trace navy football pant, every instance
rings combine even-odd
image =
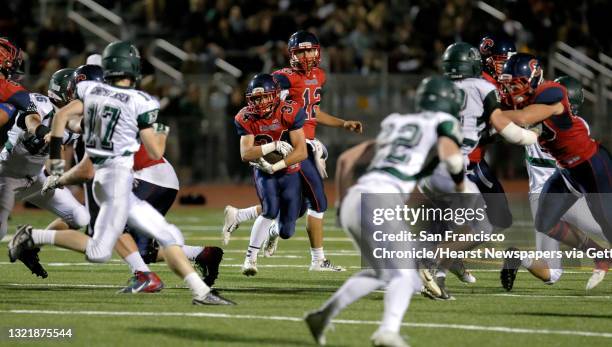
[[[471,162],[468,167],[468,172],[467,176],[472,182],[476,184],[484,198],[487,207],[487,216],[492,225],[501,229],[506,229],[511,226],[513,217],[508,204],[503,187],[485,161],[483,160],[477,163]]]
[[[538,202],[538,210],[535,222],[537,231],[547,233],[558,223],[560,219],[575,202],[579,197],[571,192],[567,185],[569,183],[577,191],[585,195],[587,204],[595,220],[600,226],[607,239],[612,242],[612,161],[609,152],[601,145],[597,152],[588,160],[574,167],[566,169],[559,169],[546,181]]]
[[[327,208],[327,199],[324,190],[323,180],[317,169],[313,153],[310,146],[307,144],[308,152],[308,158],[300,163],[301,167],[300,171],[303,187],[303,193],[310,209],[320,213],[325,212]]]
[[[256,189],[262,208],[262,214],[266,219],[277,219],[280,238],[289,239],[295,232],[295,225],[302,206],[302,187],[300,177],[298,172],[286,174],[282,171],[271,175],[254,168],[254,177]]]

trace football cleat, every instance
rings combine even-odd
[[[148,272],[136,271],[133,277],[128,280],[128,285],[124,288],[118,291],[117,293],[131,294],[142,293],[155,293],[161,291],[164,287],[163,283],[156,273],[152,272]]]
[[[449,270],[451,272],[462,282],[471,284],[476,282],[476,279],[474,275],[466,269],[463,261],[458,261],[458,264],[454,263],[458,266],[451,266]]]
[[[423,287],[421,291],[424,296],[434,299],[440,297],[442,293],[430,271],[431,270],[425,269],[420,269],[418,272],[423,284]]]
[[[210,287],[212,287],[219,274],[219,266],[222,260],[224,252],[221,248],[217,247],[205,247],[202,252],[199,253],[195,259],[196,267],[200,272],[202,276],[204,282]]]
[[[221,296],[215,291],[211,291],[202,297],[195,297],[191,300],[193,305],[236,305],[236,303]]]
[[[606,275],[609,270],[610,264],[610,260],[606,259],[594,259],[594,263],[595,265],[592,276],[589,279],[586,286],[586,290],[590,290],[596,287],[602,282]]]
[[[32,273],[40,277],[45,278],[49,277],[47,273],[40,263],[38,255],[40,248],[35,246],[31,234],[33,228],[29,225],[18,226],[15,234],[8,244],[9,252],[9,258],[11,262],[19,260],[25,264]]]
[[[325,330],[330,326],[330,322],[329,318],[321,311],[312,311],[305,314],[304,320],[308,327],[310,332],[315,340],[317,344],[322,346],[326,345]]]
[[[450,294],[446,288],[445,283],[446,276],[436,276],[435,279],[436,283],[438,286],[440,290],[441,295],[437,297],[434,299],[441,300],[455,300],[455,298]]]
[[[224,212],[224,223],[222,231],[222,235],[223,245],[228,245],[231,235],[231,233],[239,227],[237,220],[238,209],[230,205],[226,205]]]
[[[505,258],[502,269],[500,272],[500,280],[503,288],[507,290],[507,291],[511,291],[518,272],[519,268],[521,264],[521,260],[516,258]],[[514,247],[511,247],[505,250],[510,252],[518,251],[518,249]]]
[[[373,346],[378,347],[409,347],[408,343],[404,340],[402,336],[398,333],[386,330],[381,330],[379,329],[372,335],[371,340]]]
[[[330,260],[326,259],[322,259],[320,260],[312,261],[310,266],[309,271],[324,272],[339,272],[346,271],[345,267],[334,265]]]
[[[268,234],[268,235],[263,245],[264,251],[264,257],[272,257],[275,252],[276,252],[278,245],[279,239],[278,228],[276,223],[271,223],[273,224],[269,227]]]
[[[257,263],[256,259],[252,259],[248,257],[246,257],[244,262],[242,266],[242,274],[246,276],[254,276],[258,273],[257,267]]]

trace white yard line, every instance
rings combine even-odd
[[[135,316],[146,317],[150,316],[157,317],[163,316],[178,317],[197,317],[210,318],[233,319],[264,320],[274,321],[303,322],[302,317],[233,314],[202,312],[141,312],[119,311],[75,311],[67,310],[63,311],[57,310],[1,310],[2,313],[21,314],[71,315],[76,316]],[[563,335],[608,338],[612,338],[612,333],[606,332],[600,332],[569,330],[537,329],[517,328],[498,326],[465,325],[459,324],[434,323],[402,323],[402,326],[420,328],[433,328],[437,329],[441,328],[463,330],[526,334]],[[339,320],[331,321],[336,324],[363,325],[379,325],[381,321],[357,320]]]

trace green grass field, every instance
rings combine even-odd
[[[343,273],[310,273],[307,266],[310,260],[307,238],[301,220],[295,238],[281,242],[275,258],[259,258],[259,275],[253,278],[242,277],[240,271],[251,225],[242,225],[225,251],[221,274],[216,285],[225,296],[237,302],[237,307],[193,307],[188,289],[162,264],[153,264],[151,268],[163,278],[167,288],[160,293],[136,295],[115,294],[129,277],[129,269],[117,257],[107,264],[87,264],[83,255],[48,246],[41,253],[41,260],[50,275],[44,280],[35,277],[20,263],[10,264],[6,255],[0,261],[0,345],[20,345],[73,344],[81,346],[184,346],[188,345],[227,346],[314,346],[313,340],[301,319],[304,312],[319,307],[360,265],[359,257],[342,231],[333,227],[332,212],[326,223],[326,255],[335,262],[350,269]],[[612,346],[612,281],[608,279],[587,295],[583,288],[590,275],[588,269],[567,269],[559,283],[548,287],[524,272],[520,272],[514,290],[508,294],[500,287],[496,271],[476,271],[477,283],[467,286],[452,277],[447,280],[449,288],[458,300],[447,302],[433,301],[414,295],[401,332],[413,346]],[[366,346],[382,314],[383,292],[375,292],[351,306],[337,318],[334,330],[327,333],[328,346]],[[188,244],[220,245],[221,210],[175,209],[168,218],[182,229]],[[7,329],[18,327],[72,328],[73,336],[70,340],[12,340],[7,338]],[[41,228],[52,219],[48,213],[36,211],[13,215],[9,233],[14,233],[14,226],[27,222]],[[6,241],[0,247],[6,252]]]

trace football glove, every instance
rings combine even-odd
[[[276,151],[280,152],[283,156],[284,157],[285,157],[290,153],[294,150],[293,149],[292,145],[284,141],[275,141]]]
[[[167,136],[169,134],[170,128],[170,127],[161,123],[153,123],[152,125],[153,129],[156,133],[163,134]]]
[[[46,195],[50,193],[54,190],[58,188],[61,188],[62,186],[59,181],[59,180],[61,176],[57,175],[52,175],[47,177],[45,181],[41,190],[41,195]]]
[[[264,172],[269,174],[273,174],[274,170],[273,165],[269,163],[265,160],[262,158],[260,158],[253,162],[254,161],[249,162],[250,165]]]
[[[49,173],[52,175],[60,176],[64,173],[65,165],[65,160],[61,159],[49,159],[48,168],[49,166]]]

